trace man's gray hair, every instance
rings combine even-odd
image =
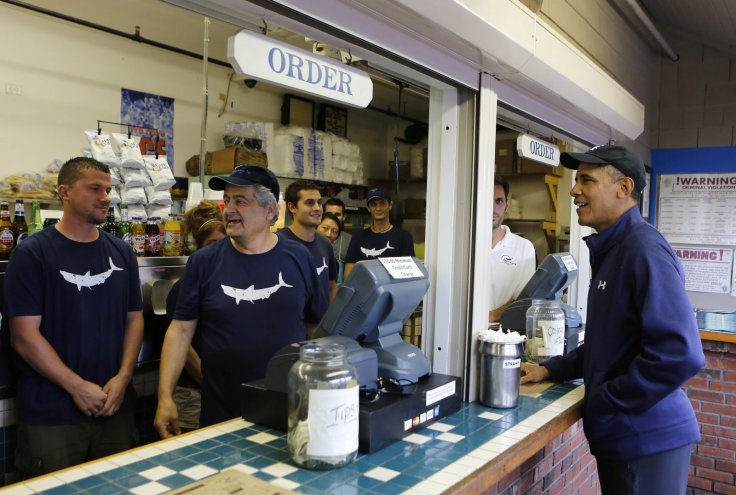
[[[275,213],[274,217],[271,221],[271,225],[274,225],[278,218],[279,214],[279,207],[278,202],[272,191],[268,188],[264,186],[259,184],[260,185],[254,185],[254,195],[259,205],[263,208],[267,208],[269,204],[273,203],[275,208]]]
[[[606,171],[613,181],[617,181],[626,177],[622,172],[613,166],[608,163],[605,167]],[[630,197],[638,203],[640,199],[641,195],[639,191],[634,187],[631,192]]]

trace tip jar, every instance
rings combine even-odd
[[[327,469],[345,466],[357,457],[358,446],[359,386],[357,373],[354,367],[349,364],[344,346],[336,343],[322,343],[314,341],[301,346],[299,360],[293,365],[288,374],[288,447],[292,461],[301,467],[313,469]]]
[[[563,354],[565,331],[565,315],[558,300],[533,299],[532,304],[526,312],[526,361],[533,363],[539,363],[551,357]]]

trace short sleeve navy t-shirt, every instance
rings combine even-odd
[[[408,231],[395,227],[384,233],[375,233],[369,228],[353,234],[346,258],[346,263],[355,263],[359,261],[389,257],[414,256],[414,245],[412,237]]]
[[[305,340],[307,336],[305,322],[318,322],[326,310],[327,302],[318,288],[316,272],[310,255],[306,248],[295,242],[279,237],[276,246],[266,253],[251,255],[239,253],[227,238],[195,252],[189,259],[182,281],[174,319],[185,321],[198,320],[199,346],[203,375],[200,425],[205,426],[241,415],[241,383],[263,378],[268,361],[280,349],[289,344]]]
[[[120,370],[128,312],[141,310],[142,306],[137,261],[133,252],[126,243],[102,231],[98,239],[92,242],[77,242],[67,238],[52,226],[29,237],[14,250],[8,265],[5,282],[5,317],[30,316],[41,316],[40,332],[67,366],[84,379],[102,386]],[[69,393],[39,374],[26,363],[21,361],[18,383],[18,398],[21,422],[39,425],[75,424],[89,419],[76,407]],[[129,384],[123,407],[130,407],[134,398],[133,389]]]
[[[316,234],[313,242],[306,241],[300,238],[289,228],[285,228],[278,231],[277,235],[297,242],[305,246],[309,251],[312,257],[315,267],[320,286],[324,292],[326,298],[329,300],[329,293],[330,281],[337,281],[338,270],[333,248],[329,240],[324,236]]]

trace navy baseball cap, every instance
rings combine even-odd
[[[580,163],[587,163],[599,165],[604,165],[609,164],[621,172],[625,176],[633,179],[637,191],[641,193],[646,186],[646,175],[644,163],[640,157],[623,146],[611,145],[602,145],[593,148],[586,152],[582,153],[571,153],[565,152],[560,155],[560,161],[566,168],[577,170]]]
[[[372,199],[376,198],[380,198],[390,202],[391,198],[390,194],[383,188],[375,188],[370,190],[369,190],[367,194],[367,198],[366,202],[369,203]]]
[[[278,181],[275,175],[269,169],[255,165],[241,165],[233,169],[233,170],[228,176],[215,176],[209,179],[209,188],[216,191],[221,191],[225,189],[225,185],[229,184],[237,186],[260,185],[267,187],[273,194],[276,199],[278,199],[280,190]]]

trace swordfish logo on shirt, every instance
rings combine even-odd
[[[501,258],[502,262],[505,264],[509,265],[516,266],[517,264],[512,256],[507,255],[503,255]]]
[[[319,267],[316,268],[316,271],[318,276],[323,272],[325,268],[327,268],[326,260],[323,256],[323,265]]]
[[[277,284],[268,288],[255,289],[253,284],[246,289],[243,289],[222,285],[221,284],[224,294],[234,298],[237,305],[242,300],[248,301],[252,303],[257,300],[267,299],[282,287],[293,287],[292,285],[286,284],[283,280],[281,271],[279,274],[279,279]]]
[[[386,247],[379,249],[372,249],[374,248],[369,249],[361,247],[362,248],[360,248],[364,255],[368,257],[377,257],[384,253],[386,250],[391,249],[395,249],[394,247],[390,246],[390,244],[388,240],[386,246]]]
[[[110,257],[109,259],[110,269],[98,274],[92,275],[91,276],[89,270],[83,275],[75,274],[61,270],[60,273],[65,280],[77,286],[78,291],[81,291],[82,287],[92,288],[94,286],[103,284],[111,275],[115,271],[123,271],[123,268],[116,267]]]

